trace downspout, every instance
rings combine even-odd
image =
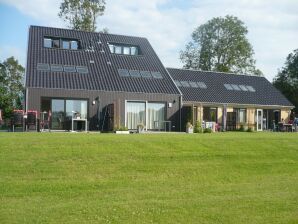
[[[25,106],[25,110],[27,114],[28,108],[28,98],[29,90],[30,89],[26,88],[25,93],[25,102],[26,100]]]
[[[27,113],[28,109],[28,100],[29,90],[27,86],[27,81],[28,75],[27,73],[28,63],[29,65],[28,61],[29,45],[29,38],[31,30],[31,26],[29,26],[27,38],[27,47],[26,51],[27,55],[26,56],[26,60],[25,65],[26,63],[25,70],[24,84],[25,90],[25,113]]]
[[[179,131],[182,132],[182,123],[181,125],[182,119],[182,111],[183,101],[182,96],[183,98],[182,93],[179,97]]]

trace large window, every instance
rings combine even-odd
[[[127,45],[117,44],[109,43],[109,48],[111,53],[115,54],[132,55],[138,55],[140,54],[139,47],[135,46]]]
[[[148,114],[148,120],[147,129],[164,129],[165,111],[165,104],[163,103],[148,103],[148,110],[147,108]]]
[[[71,119],[74,115],[75,114],[81,118],[82,119],[86,119],[87,117],[87,101],[79,100],[66,100],[66,117]]]
[[[127,125],[128,129],[137,129],[138,124],[142,124],[147,127],[146,128],[150,130],[159,129],[164,129],[165,122],[166,105],[165,103],[161,103],[149,102],[147,104],[144,102],[127,102],[126,105],[126,113]]]
[[[64,128],[63,123],[64,125],[65,115],[65,104],[64,100],[58,99],[53,99],[51,103],[51,109],[52,113],[51,122],[51,128],[55,130],[61,130]]]
[[[204,107],[203,110],[203,120],[207,122],[217,122],[217,108]]]
[[[130,129],[137,129],[137,125],[140,124],[141,124],[145,125],[145,102],[127,102],[126,106],[127,124],[127,128]]]
[[[50,111],[51,115],[51,129],[56,130],[69,130],[71,127],[71,121],[74,115],[78,116],[82,119],[86,119],[88,118],[87,109],[87,100],[81,100],[63,99],[59,99],[43,98],[41,101],[41,110],[46,112],[48,114]]]
[[[65,49],[78,50],[79,48],[79,40],[69,39],[53,37],[44,37],[44,47],[47,48],[56,48]]]
[[[246,109],[236,109],[237,118],[237,122],[240,123],[246,123]]]

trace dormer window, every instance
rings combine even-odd
[[[55,48],[60,48],[60,40],[58,39],[53,39],[52,42],[52,47]]]
[[[44,47],[49,48],[53,47],[52,46],[52,39],[48,38],[44,38]]]
[[[130,47],[123,47],[123,54],[128,55],[130,55]]]
[[[123,44],[119,44],[109,43],[108,45],[111,53],[114,54],[131,55],[139,55],[140,53],[139,48],[138,46],[134,46]]]
[[[115,46],[114,49],[115,49],[114,52],[116,54],[122,54],[122,48],[119,46]]]
[[[78,50],[80,45],[78,40],[64,38],[48,37],[44,37],[44,47],[47,48],[58,48],[63,49]]]
[[[69,41],[63,40],[62,43],[62,48],[65,49],[69,49],[70,47],[70,42]]]
[[[131,55],[138,55],[138,48],[133,46],[133,47],[130,48],[131,52]]]
[[[78,48],[78,41],[74,41],[74,40],[70,42],[71,44],[71,49],[73,50],[77,50]]]

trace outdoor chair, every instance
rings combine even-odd
[[[12,121],[11,126],[12,124],[12,131],[14,132],[16,127],[21,127],[23,132],[24,126],[24,111],[22,110],[14,110],[13,112]]]
[[[26,121],[27,131],[28,131],[32,129],[36,131],[37,131],[37,111],[28,111],[27,113],[27,117]]]
[[[278,126],[278,131],[283,132],[287,131],[286,130],[286,128],[283,123],[279,123]]]
[[[277,132],[279,128],[278,125],[277,126],[275,122],[273,122],[272,125],[272,130],[273,132]]]

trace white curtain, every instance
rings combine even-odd
[[[127,118],[127,128],[130,129],[137,129],[137,125],[143,123],[141,124],[146,125],[145,122],[145,103],[143,102],[127,102],[126,108]]]
[[[148,122],[147,129],[164,129],[165,111],[165,104],[161,103],[148,103]]]
[[[81,105],[80,110],[81,118],[86,119],[87,117],[87,101],[81,101]]]

